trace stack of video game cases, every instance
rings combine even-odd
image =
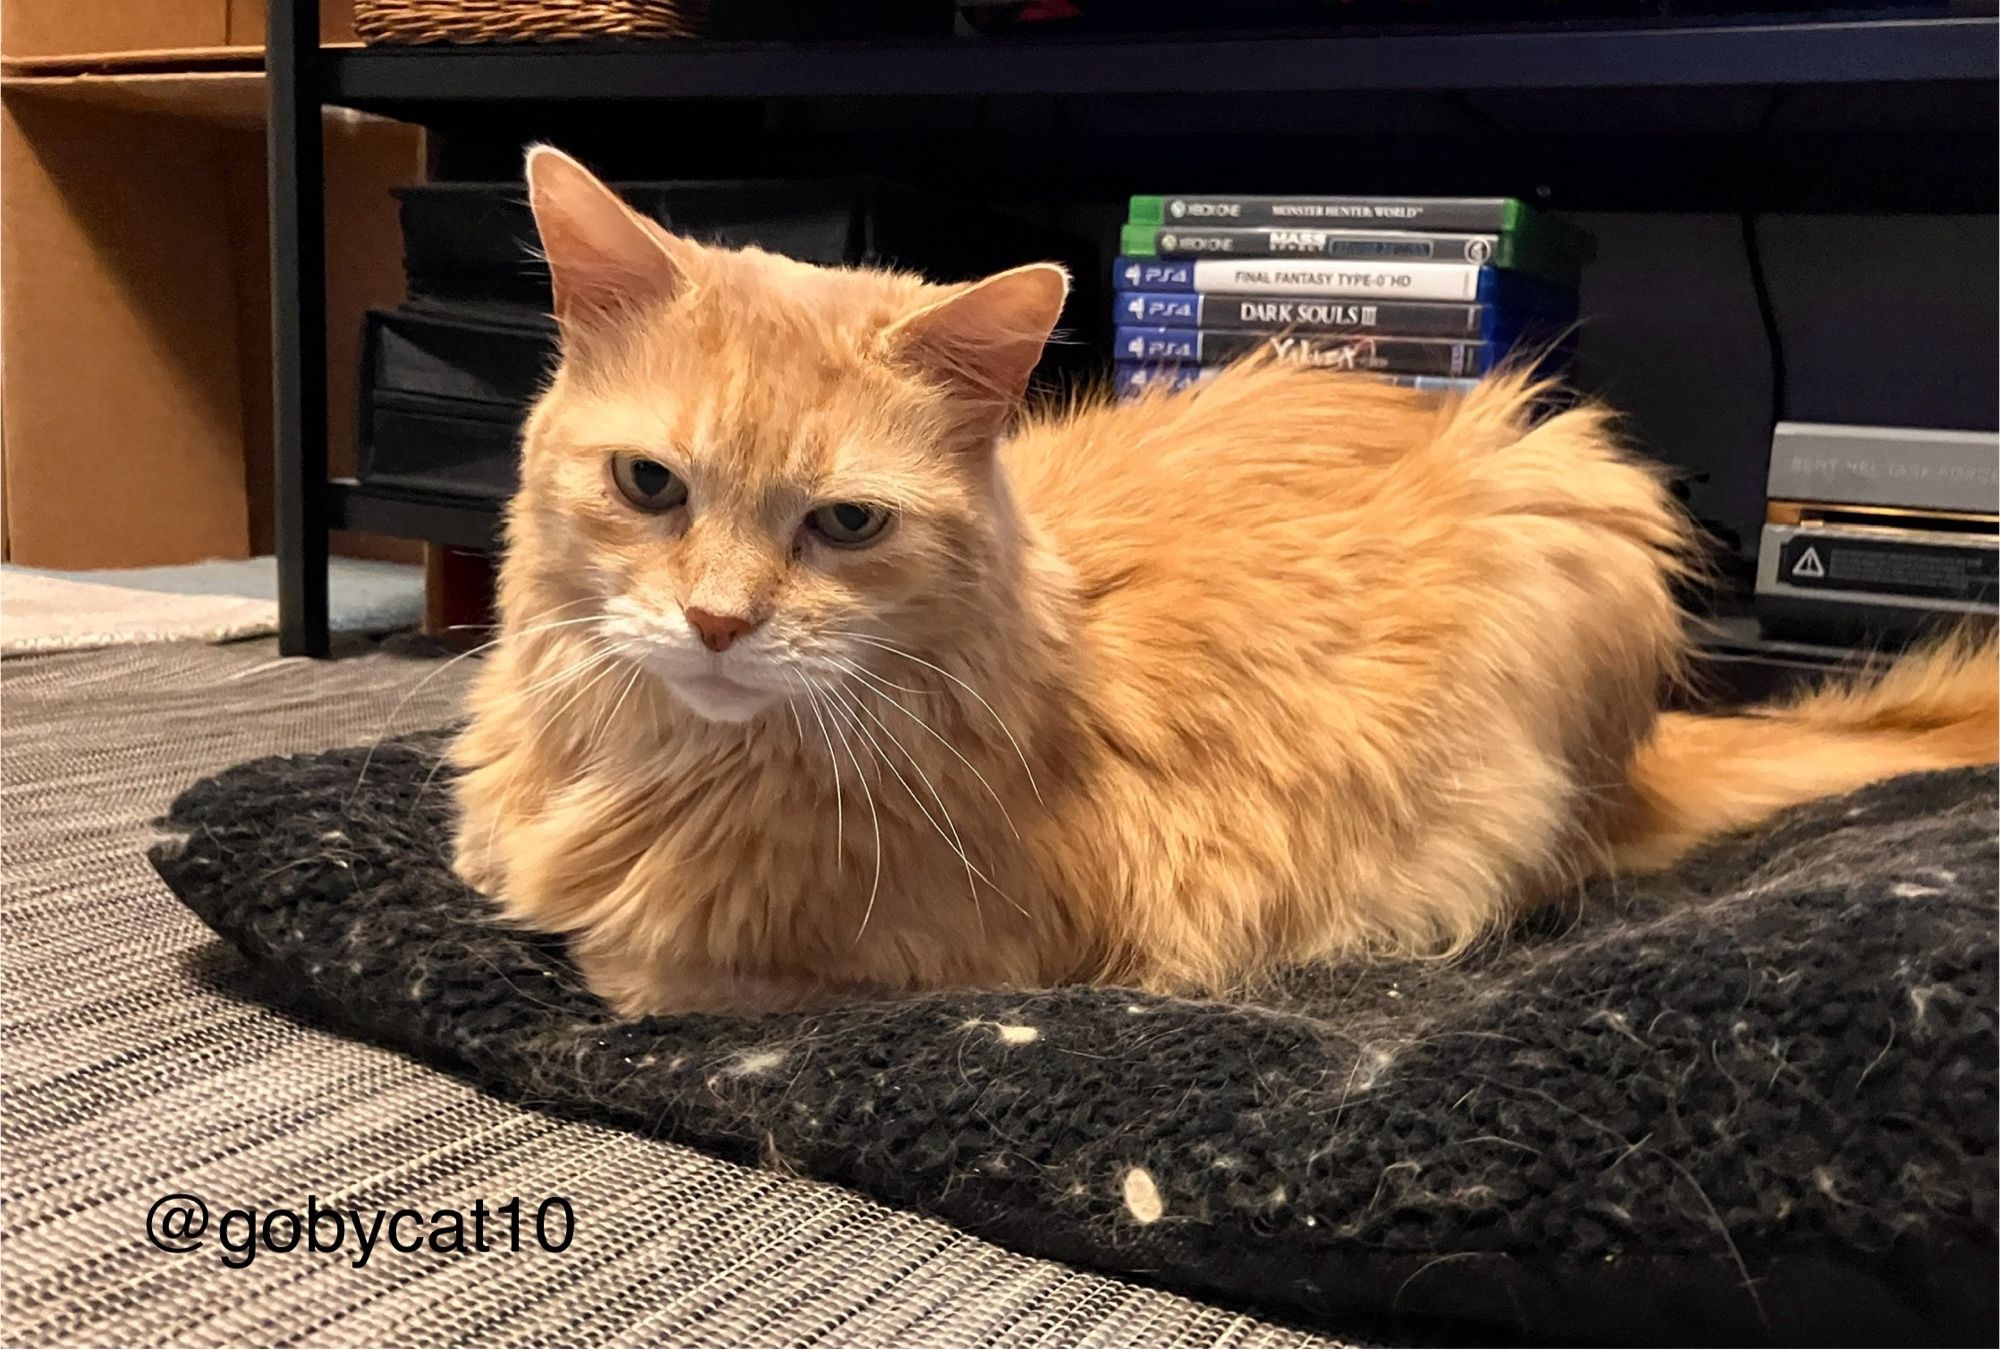
[[[1593,252],[1589,236],[1512,198],[1141,196],[1132,197],[1114,274],[1117,378],[1120,391],[1136,391],[1158,382],[1183,386],[1248,353],[1266,349],[1282,360],[1322,368],[1368,371],[1424,388],[1464,389],[1515,352],[1551,373],[1565,360],[1576,314],[1578,274]]]

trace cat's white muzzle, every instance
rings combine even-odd
[[[658,672],[670,692],[688,709],[706,720],[733,723],[748,721],[774,704],[781,696],[767,689],[743,683],[719,672],[672,673],[662,670]]]
[[[747,722],[784,699],[789,681],[779,652],[770,647],[768,637],[756,633],[721,653],[708,650],[684,617],[664,615],[615,599],[607,603],[603,629],[624,654],[640,662],[687,709],[705,720],[728,723]]]

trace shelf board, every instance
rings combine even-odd
[[[373,48],[324,52],[320,82],[326,102],[382,110],[473,102],[1117,94],[1242,95],[1273,93],[1842,85],[1923,82],[1990,82],[2000,76],[2000,17],[1956,16],[1824,20],[1375,28],[1309,36],[1228,36],[941,39],[831,43],[665,43],[622,45]]]
[[[150,71],[39,75],[0,75],[0,90],[8,99],[23,98],[89,105],[149,115],[183,117],[224,126],[263,127],[268,99],[265,75],[261,69],[223,70],[202,69],[171,73]]]
[[[362,484],[351,478],[329,481],[325,498],[329,527],[441,544],[485,552],[498,551],[502,519],[502,503],[486,498],[410,492]]]

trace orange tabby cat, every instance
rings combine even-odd
[[[1067,291],[1060,269],[1033,265],[960,287],[695,245],[637,216],[572,160],[541,148],[527,162],[532,201],[553,275],[565,359],[528,423],[499,596],[503,637],[476,685],[470,726],[458,742],[459,872],[521,923],[565,934],[593,987],[620,1011],[789,1007],[845,993],[1092,980],[1164,989],[1212,989],[1269,966],[1372,952],[1448,952],[1479,938],[1532,899],[1621,859],[1657,866],[1705,835],[1898,770],[1991,760],[1996,729],[1991,651],[1941,650],[1876,689],[1842,692],[1756,719],[1660,718],[1656,701],[1686,651],[1670,583],[1687,560],[1687,526],[1654,476],[1620,451],[1596,407],[1535,420],[1530,382],[1499,377],[1447,403],[1360,377],[1246,364],[1190,391],[1084,406],[1016,427],[1016,408]]]

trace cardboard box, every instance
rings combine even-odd
[[[182,64],[230,53],[261,57],[265,34],[265,0],[8,0],[0,9],[0,54],[17,70],[57,64],[78,68],[107,64],[107,58],[121,58],[124,64]],[[353,42],[353,0],[321,0],[321,38],[326,43]]]
[[[0,88],[0,334],[0,498],[6,556],[17,563],[63,569],[154,565],[267,553],[272,543],[269,295],[262,74],[231,72],[9,79]],[[395,123],[339,113],[327,123],[330,459],[335,473],[351,472],[354,394],[362,311],[396,302],[402,287],[396,208],[388,189],[422,176],[421,132]]]

